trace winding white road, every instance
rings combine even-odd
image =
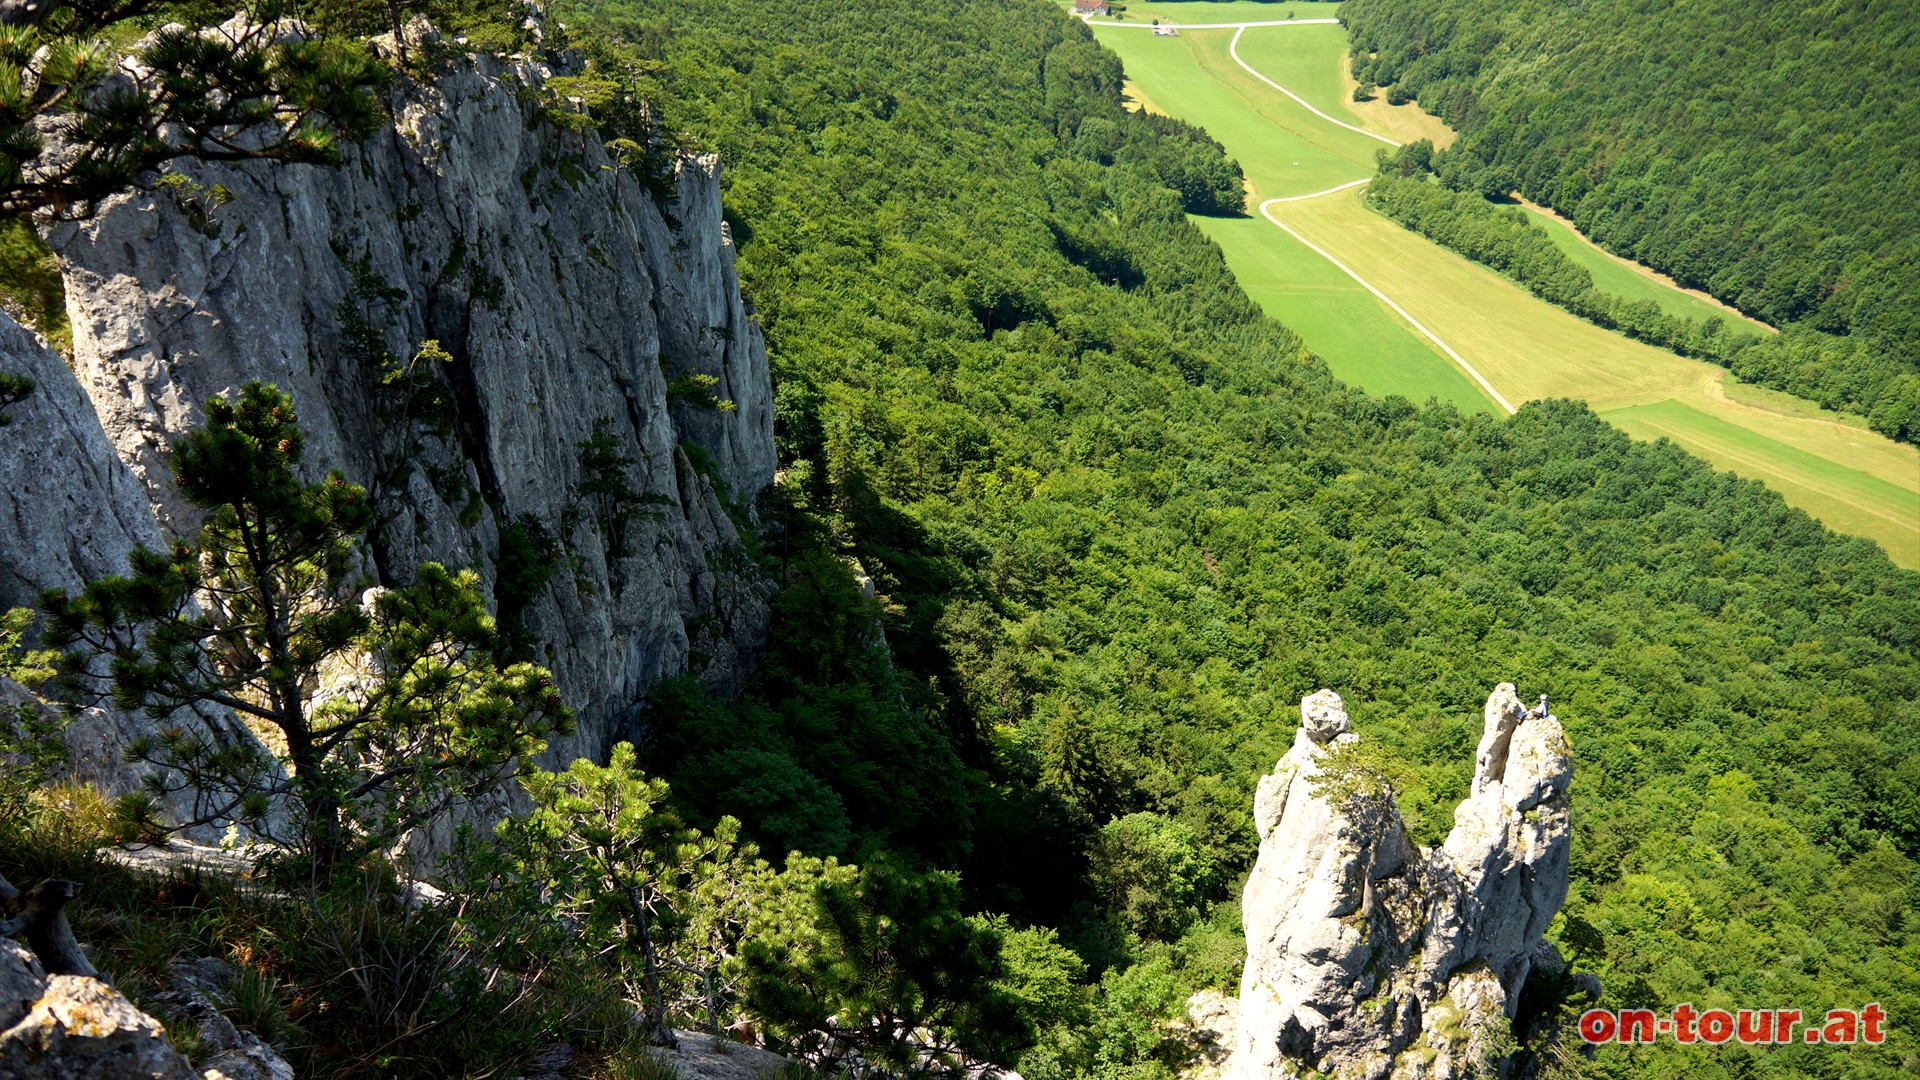
[[[1272,24],[1242,24],[1229,43],[1230,56],[1239,66],[1257,79],[1283,94],[1325,121],[1397,148],[1402,144],[1390,138],[1340,120],[1321,111],[1293,92],[1258,71],[1241,58],[1237,51],[1237,46],[1247,26]],[[1337,22],[1337,20],[1323,20],[1327,22]]]
[[[1447,343],[1378,288],[1365,279],[1339,259],[1280,220],[1270,208],[1279,203],[1309,200],[1366,184],[1370,179],[1360,179],[1315,194],[1269,199],[1260,204],[1260,211],[1271,223],[1308,248],[1323,257],[1373,295],[1429,340],[1471,377],[1496,402],[1510,415],[1517,409],[1470,363]]]
[[[1281,203],[1311,200],[1367,184],[1371,178],[1361,178],[1317,193],[1264,200],[1259,208],[1264,218],[1291,237],[1328,261],[1374,296],[1409,325],[1429,340],[1476,382],[1485,393],[1510,415],[1517,409],[1462,355],[1385,293],[1335,256],[1280,220],[1270,208]],[[1236,64],[1259,81],[1289,98],[1322,120],[1397,148],[1403,144],[1395,140],[1330,116],[1250,65],[1239,55],[1237,47],[1246,28],[1272,26],[1338,24],[1338,19],[1316,19],[1216,24],[1183,24],[1180,29],[1234,29],[1235,33],[1229,44],[1229,54]],[[1153,28],[1142,24],[1096,23],[1088,16],[1082,19],[1090,26],[1119,26],[1147,29]]]

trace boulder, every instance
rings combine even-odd
[[[42,974],[30,951],[0,937],[0,1080],[204,1080],[170,1043],[160,1022],[139,1010],[110,985],[98,979],[80,976]]]

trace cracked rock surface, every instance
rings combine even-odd
[[[1543,935],[1565,898],[1569,877],[1571,749],[1556,717],[1523,707],[1512,684],[1500,684],[1488,699],[1471,794],[1455,811],[1455,825],[1440,848],[1422,849],[1411,843],[1390,793],[1364,789],[1355,795],[1314,784],[1332,752],[1356,738],[1338,695],[1323,690],[1302,701],[1302,724],[1288,753],[1260,783],[1254,804],[1261,851],[1242,898],[1247,947],[1233,1054],[1223,1073],[1235,1080],[1267,1080],[1310,1072],[1370,1080],[1439,1080],[1485,1074],[1512,1075],[1512,1024],[1527,977],[1538,966],[1565,967]]]
[[[31,334],[0,316],[0,368],[30,373],[40,385],[0,438],[0,602],[29,603],[35,591],[125,570],[127,551],[194,533],[198,517],[176,492],[165,459],[168,444],[200,421],[201,402],[260,378],[291,393],[307,435],[308,480],[336,468],[371,491],[378,515],[364,566],[369,585],[406,586],[428,560],[477,571],[491,594],[508,538],[546,535],[544,584],[509,612],[579,718],[575,735],[552,743],[545,764],[559,764],[644,734],[643,694],[658,679],[693,672],[722,693],[743,685],[763,644],[770,587],[754,571],[737,530],[773,479],[772,399],[764,338],[739,289],[714,158],[670,158],[653,184],[608,157],[598,140],[548,123],[541,82],[578,62],[557,52],[542,59],[452,58],[427,81],[397,80],[389,95],[389,126],[344,151],[340,165],[175,163],[179,181],[106,199],[92,217],[45,230],[62,262],[75,347],[70,368]],[[99,746],[103,775],[77,777],[116,787],[117,746],[151,721],[102,713],[79,748]]]

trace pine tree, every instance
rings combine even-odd
[[[323,870],[385,847],[460,803],[492,791],[553,734],[571,730],[571,718],[545,670],[527,663],[502,664],[500,643],[474,574],[425,563],[414,586],[359,595],[358,537],[372,518],[365,492],[335,472],[310,485],[297,479],[304,446],[292,401],[276,387],[255,382],[233,399],[210,399],[204,424],[174,444],[170,463],[183,497],[208,513],[197,541],[132,554],[132,574],[93,581],[76,597],[54,589],[43,595],[50,644],[65,651],[65,692],[80,703],[108,695],[124,709],[143,709],[168,725],[128,749],[131,757],[161,766],[148,795],[191,790],[196,811],[172,829],[232,819],[309,857]],[[213,739],[170,720],[177,711],[205,703],[231,710],[275,747],[285,774],[242,741]],[[291,800],[293,824],[283,830],[270,812],[279,800]],[[151,799],[122,804],[130,816],[151,817]]]
[[[169,25],[147,35],[125,54],[109,40],[125,27],[175,10],[156,0],[32,0],[0,9],[0,63],[10,75],[0,81],[0,217],[46,210],[85,213],[98,200],[132,185],[140,174],[178,157],[232,161],[260,158],[316,162],[336,160],[338,139],[364,137],[379,115],[373,89],[383,77],[383,67],[361,42],[314,38],[271,3],[217,27]]]
[[[590,940],[607,945],[624,974],[630,996],[641,1002],[648,1040],[656,1045],[675,1045],[666,1010],[672,983],[692,991],[677,996],[706,1010],[716,1032],[717,983],[770,872],[752,844],[739,842],[740,822],[724,816],[707,836],[687,826],[668,804],[669,785],[640,771],[632,743],[619,743],[605,768],[579,758],[564,772],[531,771],[521,780],[536,806],[531,815],[502,825],[511,845],[522,852],[524,873],[541,883],[553,906],[578,920]]]

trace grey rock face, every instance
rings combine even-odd
[[[41,589],[78,590],[87,580],[128,570],[128,556],[136,546],[159,547],[164,541],[145,488],[115,452],[89,398],[63,360],[36,335],[0,313],[0,370],[29,375],[37,383],[34,393],[11,410],[13,422],[0,430],[0,607],[32,606]],[[152,729],[147,718],[97,706],[79,711],[65,731],[68,756],[63,778],[95,786],[112,795],[139,789],[142,769],[124,764],[121,752],[131,740]],[[195,723],[219,741],[252,740],[252,735],[225,710],[208,708],[175,718],[180,723]],[[52,716],[52,710],[24,686],[0,678],[0,707],[27,707]],[[170,809],[182,819],[194,816],[190,795],[170,797]]]
[[[747,513],[774,472],[771,393],[764,342],[739,293],[712,159],[680,160],[671,181],[677,197],[661,205],[588,134],[562,132],[540,117],[540,64],[455,60],[427,86],[407,83],[388,101],[393,121],[331,168],[258,162],[182,169],[186,181],[108,200],[93,219],[53,227],[47,239],[64,260],[77,375],[102,429],[169,537],[190,534],[198,522],[174,489],[162,456],[169,441],[196,424],[203,400],[261,378],[286,388],[299,410],[313,473],[336,468],[371,490],[378,510],[367,583],[404,586],[428,560],[496,575],[503,529],[536,525],[556,538],[547,584],[514,613],[580,719],[577,735],[551,748],[551,760],[600,755],[612,741],[635,734],[636,704],[652,681],[692,669],[728,690],[751,668],[767,619],[763,590],[744,560],[726,500]],[[452,356],[390,379],[430,339]],[[704,376],[731,411],[710,408],[693,376]],[[581,450],[596,435],[604,441],[597,471]],[[157,530],[130,522],[127,536],[150,543]],[[626,494],[592,496],[594,483]],[[98,484],[127,482],[107,469]]]
[[[195,1023],[211,1058],[198,1070],[173,1048],[160,1021],[133,1006],[117,989],[100,979],[63,975],[46,976],[31,950],[0,936],[0,1080],[294,1080],[293,1068],[264,1042],[236,1026],[213,1006],[206,995],[220,991],[216,980],[233,978],[232,968],[218,961],[202,960],[177,964],[162,1001],[178,1021]]]
[[[0,937],[0,1031],[10,1028],[29,1013],[45,991],[46,975],[29,949],[9,938]]]
[[[1240,1080],[1293,1077],[1303,1070],[1370,1080],[1435,1080],[1509,1071],[1510,1028],[1523,984],[1536,963],[1560,964],[1542,935],[1565,898],[1568,882],[1570,747],[1556,718],[1523,710],[1512,685],[1502,683],[1488,700],[1472,793],[1455,811],[1455,826],[1440,849],[1426,850],[1411,844],[1390,794],[1315,790],[1329,753],[1353,738],[1338,697],[1325,690],[1302,701],[1303,723],[1291,750],[1259,784],[1254,808],[1261,849],[1242,900],[1249,953],[1242,980],[1236,1049],[1225,1073]]]
[[[118,457],[94,411],[93,404],[60,357],[35,334],[0,313],[0,370],[28,375],[38,384],[34,393],[12,409],[13,423],[0,430],[0,606],[31,605],[42,588],[76,589],[91,578],[126,570],[128,554],[137,546],[157,547],[163,540],[144,488]]]
[[[193,1023],[208,1054],[203,1071],[209,1080],[216,1075],[226,1080],[296,1080],[293,1068],[272,1046],[238,1025],[217,1009],[214,998],[229,993],[240,973],[231,965],[213,958],[202,958],[176,962],[169,971],[166,990],[160,997],[160,1007],[170,1022]]]

